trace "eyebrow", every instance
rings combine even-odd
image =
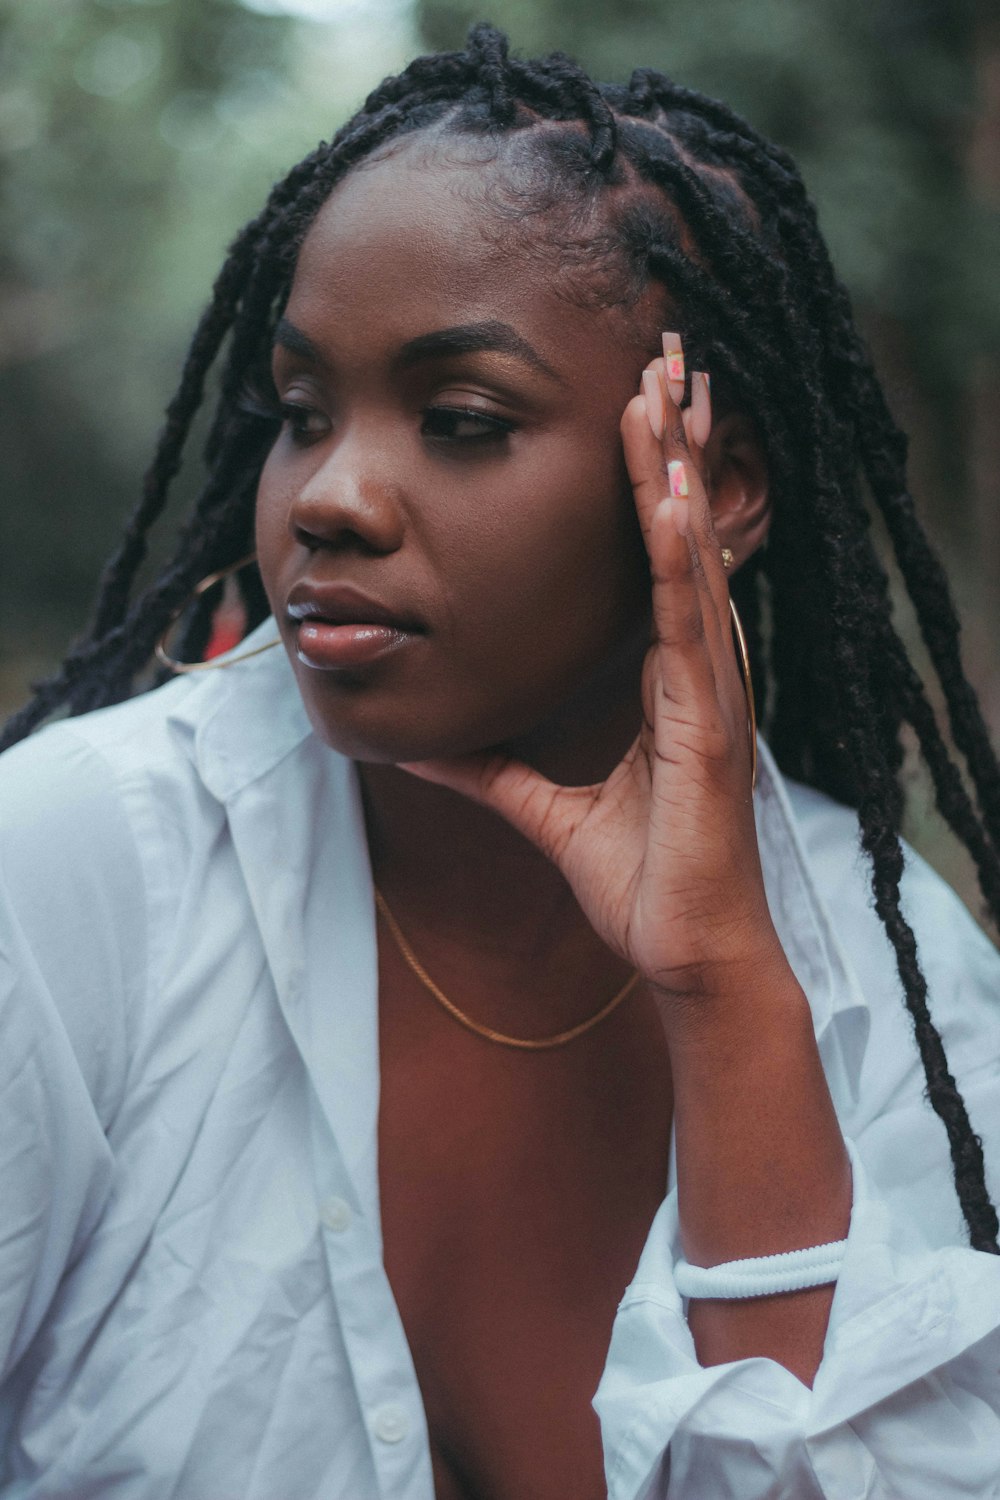
[[[292,353],[310,360],[318,364],[324,363],[320,349],[305,334],[285,317],[281,317],[276,325],[274,343]]]
[[[397,361],[401,368],[408,368],[421,361],[463,354],[483,352],[499,352],[515,357],[562,384],[562,378],[520,334],[508,323],[492,320],[453,326],[418,336],[403,345]]]
[[[493,352],[508,354],[530,365],[559,383],[564,383],[562,378],[510,324],[494,320],[483,321],[449,327],[415,337],[402,346],[396,361],[400,368],[407,369],[423,361],[470,353]],[[283,316],[276,325],[274,342],[290,352],[318,364],[325,363],[322,353],[316,344],[294,324]]]

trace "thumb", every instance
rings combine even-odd
[[[423,780],[447,787],[496,812],[551,859],[557,861],[573,830],[568,805],[570,793],[527,765],[510,757],[484,752],[458,757],[399,764],[399,768]]]

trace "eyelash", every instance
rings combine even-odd
[[[252,378],[247,378],[237,394],[235,405],[241,414],[269,422],[281,422],[283,414],[282,408],[272,388]]]
[[[422,411],[422,432],[432,440],[444,444],[478,445],[497,442],[507,437],[514,429],[514,424],[505,419],[468,406],[432,405]],[[249,380],[243,387],[237,399],[237,408],[246,415],[277,424],[288,424],[292,440],[297,443],[307,443],[314,435],[307,430],[307,422],[316,410],[304,404],[281,402],[275,393]],[[477,432],[461,436],[434,428],[462,421],[472,422],[480,428]]]
[[[474,444],[497,442],[507,437],[514,429],[514,424],[507,420],[471,407],[442,405],[425,408],[423,415],[423,430],[426,435],[440,442]],[[447,422],[471,421],[479,426],[478,433],[461,437],[452,434],[428,431],[429,423],[442,418]]]

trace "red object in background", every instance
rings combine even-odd
[[[239,644],[243,637],[246,623],[244,611],[240,602],[224,600],[213,617],[211,632],[204,653],[203,660],[210,660],[232,649]]]

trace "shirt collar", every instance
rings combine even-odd
[[[221,655],[212,670],[187,678],[188,689],[168,716],[174,727],[193,742],[193,760],[206,787],[222,803],[271,769],[313,733],[283,644],[227,666],[227,660],[276,639],[278,627],[270,616],[231,652]]]
[[[302,1059],[318,1107],[327,1122],[359,1209],[378,1235],[377,1134],[378,1086],[377,955],[372,888],[358,780],[351,762],[324,745],[312,731],[285,649],[279,647],[199,677],[169,715],[175,732],[188,740],[191,757],[204,786],[225,808],[230,835],[285,1021]],[[237,650],[274,639],[275,623],[268,619]]]

